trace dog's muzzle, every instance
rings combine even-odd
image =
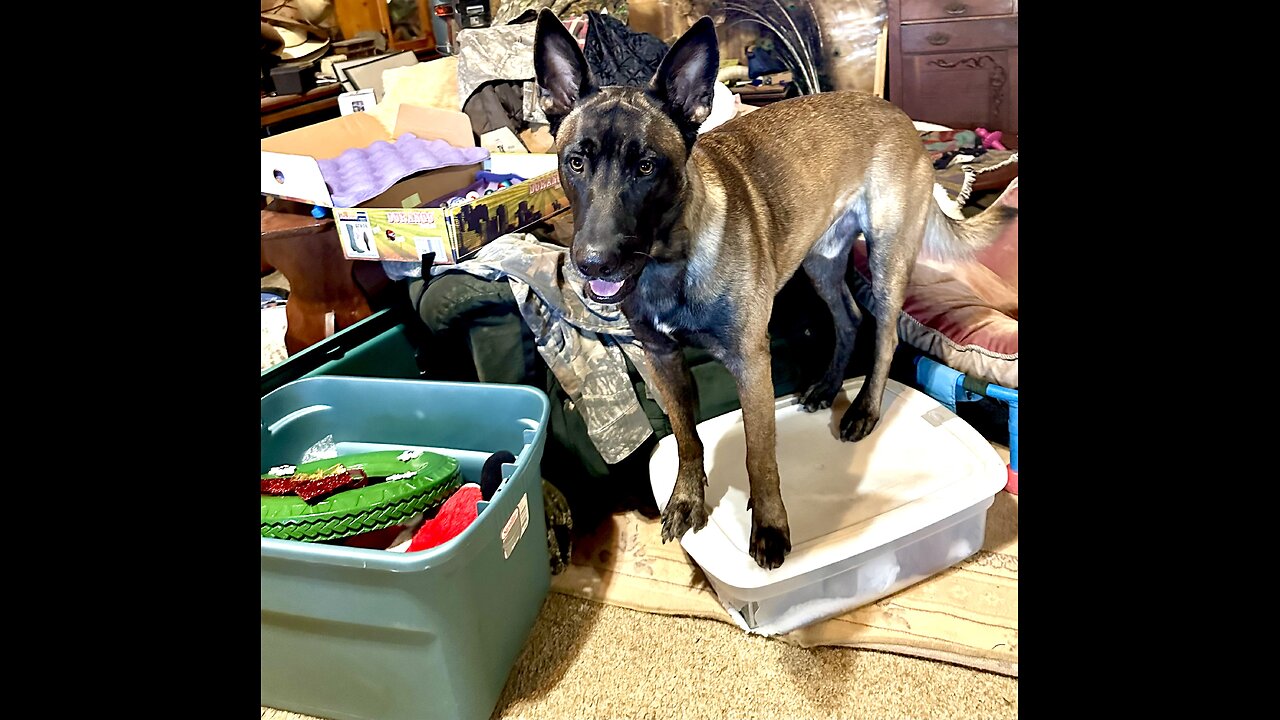
[[[593,299],[603,302],[615,302],[625,295],[634,285],[633,279],[643,267],[643,256],[613,244],[607,249],[587,245],[575,255],[574,263],[575,267],[585,281]]]

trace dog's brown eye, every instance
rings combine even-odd
[[[582,159],[578,157],[571,157],[568,161],[569,167],[575,172],[581,173],[584,168],[584,163]]]
[[[649,160],[644,160],[640,162],[638,169],[641,175],[647,176],[653,173],[655,169],[654,163]]]

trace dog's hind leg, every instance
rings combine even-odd
[[[805,257],[802,266],[817,293],[827,305],[832,315],[835,332],[835,345],[830,363],[823,376],[801,395],[800,402],[806,411],[811,412],[830,407],[840,387],[853,350],[857,329],[862,319],[861,311],[855,303],[845,278],[845,273],[852,244],[850,236],[841,246],[830,248],[821,242]]]
[[[871,213],[870,232],[865,232],[868,243],[868,258],[876,309],[876,335],[872,371],[841,420],[841,438],[848,441],[859,441],[872,432],[880,419],[882,400],[892,359],[898,343],[898,325],[908,283],[924,238],[927,203],[932,201],[930,184],[924,195],[909,190],[895,197],[886,192],[878,199],[879,206],[887,211]]]

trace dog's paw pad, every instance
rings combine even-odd
[[[813,412],[831,407],[833,401],[839,390],[839,386],[831,387],[821,383],[812,386],[800,395],[799,402],[806,412]]]
[[[863,393],[859,393],[840,420],[840,439],[849,442],[857,442],[872,433],[879,421],[879,402],[873,402],[864,397]]]
[[[840,439],[849,442],[857,442],[871,434],[879,421],[879,417],[853,413],[851,408],[850,413],[845,415],[840,421]]]
[[[751,554],[756,563],[764,569],[770,570],[781,566],[785,557],[791,550],[791,544],[788,528],[780,528],[760,526],[753,522],[752,532],[750,544]]]
[[[704,502],[700,499],[684,498],[672,498],[663,514],[662,519],[662,539],[663,543],[680,539],[690,528],[696,533],[706,526],[708,518]]]

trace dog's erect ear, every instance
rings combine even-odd
[[[597,90],[584,56],[576,41],[552,11],[544,8],[539,14],[535,33],[534,60],[536,79],[543,92],[542,106],[551,124],[551,131],[553,135],[558,129],[560,120],[571,111],[576,103]]]
[[[710,115],[719,67],[718,42],[714,25],[709,17],[704,16],[673,44],[663,59],[649,87],[649,93],[663,103],[682,130],[688,134],[690,127],[695,138],[697,127]]]

